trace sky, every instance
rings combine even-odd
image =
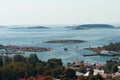
[[[102,23],[120,23],[120,0],[0,0],[0,25],[31,25],[48,24],[85,24]]]

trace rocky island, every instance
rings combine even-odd
[[[23,27],[17,26],[19,27],[14,27],[9,29],[51,29],[49,27],[43,26],[27,26]]]
[[[48,43],[78,43],[85,42],[87,41],[81,40],[52,40],[50,41],[45,42]]]
[[[50,28],[43,26],[34,26],[30,27],[26,27],[29,29],[50,29]]]

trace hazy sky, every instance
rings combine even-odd
[[[92,23],[119,23],[120,21],[120,0],[0,0],[0,25],[16,25],[41,24],[75,24]]]

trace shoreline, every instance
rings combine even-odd
[[[54,50],[52,48],[38,47],[29,47],[21,46],[11,45],[5,46],[1,45],[0,48],[0,53],[3,54],[16,54],[20,53],[21,54],[26,51],[29,52],[41,52]]]
[[[116,51],[107,50],[102,47],[97,47],[93,48],[89,47],[90,48],[83,48],[86,50],[90,50],[94,52],[96,54],[83,55],[84,56],[95,56],[99,55],[104,56],[120,56],[120,52]]]

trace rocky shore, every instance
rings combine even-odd
[[[105,56],[120,56],[120,52],[119,51],[115,51],[107,50],[106,49],[102,47],[98,47],[94,48],[88,47],[90,48],[84,48],[84,49],[93,51],[95,54],[90,54],[90,56],[94,56],[98,55]],[[87,56],[89,56],[88,54]],[[83,54],[83,56],[84,56],[84,55]],[[86,56],[86,55],[85,54],[85,56]]]
[[[6,48],[8,48],[11,49],[9,48],[15,49],[19,49],[17,50],[23,51],[36,52],[49,51],[52,49],[50,48],[38,47],[31,47],[19,46],[9,45],[11,46],[6,46]]]
[[[98,47],[94,48],[90,47],[88,48],[83,48],[86,50],[90,50],[96,53],[97,54],[98,54],[102,51],[105,50],[105,49],[101,47]]]
[[[83,40],[53,40],[45,42],[46,43],[76,43],[87,42]]]

